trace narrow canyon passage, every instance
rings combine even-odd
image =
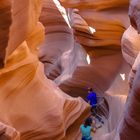
[[[85,119],[91,115],[91,106],[86,100],[88,93],[88,88],[92,88],[96,92],[98,101],[97,113],[101,117],[102,122],[96,118],[98,128],[96,133],[91,132],[92,140],[139,140],[140,138],[140,84],[140,44],[140,0],[124,0],[120,1],[116,0],[23,0],[1,0],[0,3],[0,140],[81,140],[83,134],[80,130],[81,126],[85,121]]]

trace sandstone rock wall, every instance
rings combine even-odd
[[[139,140],[140,136],[140,126],[139,128],[140,122],[140,118],[139,120],[140,113],[138,108],[140,107],[140,84],[139,80],[140,76],[140,57],[139,48],[139,44],[138,42],[140,41],[139,37],[140,27],[140,19],[138,15],[139,15],[140,11],[140,0],[131,0],[129,11],[130,21],[131,19],[131,24],[136,30],[136,32],[132,32],[131,35],[132,35],[131,38],[129,37],[129,33],[127,37],[131,39],[125,44],[130,47],[129,48],[130,51],[128,53],[127,51],[127,55],[131,58],[132,56],[130,52],[131,51],[132,52],[134,53],[133,58],[134,62],[132,64],[132,69],[130,73],[130,82],[129,80],[130,85],[130,89],[126,105],[124,113],[124,117],[122,121],[120,132],[120,140],[129,140],[134,139]],[[131,44],[133,47],[135,48],[131,48]],[[128,60],[130,64],[130,59],[128,59]],[[137,50],[136,52],[134,51]]]
[[[53,1],[49,0],[44,0],[43,2],[43,6],[41,15],[40,20],[43,24],[45,27],[45,40],[40,49],[39,54],[40,61],[44,62],[45,73],[48,78],[54,80],[58,85],[67,79],[71,77],[77,65],[81,65],[85,64],[85,60],[86,54],[82,47],[74,41],[73,31],[70,25],[66,11],[60,4],[58,0]]]
[[[13,0],[12,3],[6,3],[11,5],[1,11],[0,9],[0,14],[8,13],[9,17],[7,17],[9,23],[3,28],[6,28],[6,40],[0,47],[6,49],[5,65],[0,71],[0,118],[1,122],[9,125],[16,129],[20,134],[20,140],[39,140],[43,139],[48,140],[59,140],[65,139],[70,140],[74,140],[77,134],[80,125],[82,121],[88,114],[88,105],[80,98],[73,98],[67,95],[63,92],[51,81],[46,78],[44,74],[44,69],[43,64],[39,62],[38,57],[38,48],[40,44],[44,38],[44,29],[41,23],[38,22],[39,16],[41,12],[41,0],[27,0],[23,1],[19,0]],[[4,1],[0,1],[0,6],[1,8]],[[0,26],[0,31],[4,29]],[[8,30],[9,32],[9,39],[8,36]],[[12,11],[11,15],[9,11]],[[12,18],[10,21],[10,16]]]
[[[104,47],[107,49],[120,49],[120,42],[122,35],[124,31],[129,25],[129,21],[127,13],[128,13],[128,5],[129,1],[128,0],[120,1],[115,0],[109,1],[105,1],[101,0],[97,1],[88,1],[88,0],[83,2],[78,0],[76,1],[68,0],[64,1],[62,0],[61,3],[65,8],[76,8],[79,10],[74,10],[68,14],[72,15],[71,16],[72,26],[73,27],[76,38],[77,41],[84,46],[87,51],[91,53],[93,49],[92,47]],[[88,29],[88,27],[91,32],[90,33],[85,31],[84,29]],[[93,29],[95,29],[95,33],[91,33]]]
[[[72,7],[77,8],[77,7],[81,9],[83,8],[92,9],[90,8],[97,10],[101,10],[117,7],[121,7],[125,6],[129,4],[129,1],[127,0],[120,1],[116,0],[105,0],[107,1],[101,0],[83,0],[85,1],[79,0],[74,1],[76,0],[60,0],[61,3],[62,1],[62,5],[64,5],[66,7]]]
[[[9,126],[2,123],[0,123],[0,139],[3,140],[20,140],[20,136],[19,132],[18,132],[13,128]]]
[[[5,50],[7,45],[8,45],[9,33],[9,28],[11,24],[11,17],[12,19],[11,14],[11,4],[9,0],[1,0],[0,11],[0,28],[1,26],[0,35],[0,68],[3,67],[4,63],[5,54],[6,54]]]
[[[122,52],[125,59],[131,66],[133,65],[138,54],[140,50],[140,45],[139,47],[140,41],[140,36],[137,31],[138,30],[135,30],[131,25],[124,33],[122,37],[122,42],[121,40],[122,44]]]
[[[90,64],[85,67],[78,67],[75,71],[72,78],[59,86],[65,91],[74,96],[74,91],[77,96],[78,90],[83,97],[85,94],[86,87],[91,86],[95,89],[96,92],[103,95],[105,91],[109,88],[113,81],[116,76],[119,72],[124,60],[121,53],[121,39],[122,35],[126,28],[130,26],[128,15],[127,16],[128,10],[128,5],[129,1],[101,1],[103,0],[95,1],[81,1],[75,0],[77,1],[67,0],[63,1],[60,0],[61,4],[67,9],[68,16],[72,27],[73,28],[75,40],[83,46],[88,54],[90,59]],[[74,88],[69,90],[69,85],[73,87],[78,87],[77,92]],[[97,11],[97,7],[100,7]],[[112,67],[109,66],[112,65]]]
[[[91,59],[90,65],[77,68],[71,79],[59,86],[73,96],[86,96],[86,86],[94,87],[98,94],[99,95],[105,96],[105,91],[111,87],[114,80],[122,71],[121,67],[126,65],[121,54],[120,43],[121,36],[125,29],[129,26],[129,22],[127,14],[128,0],[120,1],[115,0],[107,1],[100,0],[96,1],[61,0],[62,5],[66,8],[72,8],[67,10],[69,20],[67,23],[62,16],[64,14],[66,17],[66,13],[60,12],[56,4],[52,1],[47,0],[43,2],[43,10],[41,20],[45,27],[45,33],[44,28],[38,20],[41,12],[41,0],[24,0],[26,1],[16,0],[11,1],[9,0],[1,0],[0,5],[0,62],[1,66],[0,73],[0,121],[6,125],[1,124],[2,127],[1,132],[6,132],[4,137],[14,140],[39,140],[43,139],[48,140],[73,140],[77,139],[79,127],[83,120],[89,113],[88,106],[83,100],[82,98],[73,98],[67,95],[62,91],[50,80],[48,80],[44,74],[44,65],[38,61],[38,49],[44,38],[44,34],[46,35],[45,40],[45,49],[40,49],[42,56],[39,57],[43,60],[47,62],[46,68],[50,67],[49,72],[56,70],[56,77],[62,72],[58,58],[60,59],[64,52],[71,51],[75,44],[74,39],[85,48]],[[125,45],[129,46],[134,54],[133,61],[131,62],[126,58],[131,65],[134,63],[132,70],[133,73],[130,78],[131,87],[125,110],[119,125],[116,124],[116,118],[112,119],[113,115],[111,114],[113,111],[113,97],[110,102],[106,97],[108,103],[112,102],[109,116],[109,127],[107,132],[100,135],[99,139],[102,140],[133,140],[131,139],[139,140],[139,121],[140,123],[139,116],[140,115],[139,108],[139,86],[140,70],[139,61],[139,49],[137,49],[139,38],[137,33],[129,28],[123,36],[127,41],[122,42],[122,46],[130,49]],[[132,0],[130,11],[130,17],[132,25],[136,30],[140,31],[139,16],[139,0]],[[120,95],[121,109],[117,107],[118,114],[117,118],[119,119],[124,105],[127,93],[124,93],[125,96]],[[131,31],[133,35],[136,35],[135,40],[131,40],[130,33]],[[123,53],[130,56],[130,54],[123,50]],[[127,74],[129,68],[124,72]],[[46,12],[50,13],[46,16]],[[132,50],[137,50],[136,53]],[[70,29],[71,26],[74,30]],[[52,63],[54,67],[51,67]],[[52,47],[50,51],[50,46]]]

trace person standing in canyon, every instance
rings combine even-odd
[[[80,140],[92,140],[91,133],[91,131],[96,132],[95,126],[94,128],[95,122],[93,121],[92,120],[90,117],[86,119],[84,123],[85,124],[82,124],[80,128],[82,135],[82,139]],[[93,125],[92,127],[92,123],[94,123]]]
[[[90,104],[91,108],[91,113],[94,117],[98,119],[98,121],[102,123],[103,124],[105,123],[103,122],[101,117],[97,114],[98,110],[97,109],[97,96],[95,92],[94,92],[92,88],[89,88],[88,90],[88,94],[86,99],[89,104]]]
[[[91,106],[91,108],[95,108],[97,104],[97,96],[95,92],[94,92],[92,88],[89,88],[88,90],[88,94],[86,99],[87,99],[88,102]]]

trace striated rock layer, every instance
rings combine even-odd
[[[8,0],[1,0],[0,5],[0,28],[1,26],[0,31],[0,68],[3,67],[4,63],[5,54],[5,50],[8,44],[9,34],[9,28],[11,24],[11,8],[10,1]]]
[[[140,113],[139,109],[140,105],[140,81],[139,83],[140,77],[140,54],[138,51],[138,54],[136,58],[132,67],[132,69],[130,75],[130,82],[129,80],[130,86],[130,91],[128,97],[124,114],[124,118],[122,119],[122,123],[120,129],[120,140],[130,140],[132,139],[139,140],[140,136]],[[138,16],[140,12],[140,0],[131,0],[129,11],[129,13],[131,21],[132,26],[136,29],[139,34],[140,31],[140,17]],[[132,46],[138,46],[138,44],[139,38],[135,37]],[[132,34],[133,36],[133,31]],[[130,42],[132,41],[131,39]],[[137,49],[136,47],[135,49]]]
[[[65,7],[84,8],[85,10],[85,8],[89,9],[87,8],[91,9],[90,8],[97,10],[101,10],[108,9],[114,7],[120,7],[128,5],[129,1],[127,0],[117,1],[119,0],[105,0],[107,1],[101,0],[83,0],[85,1],[77,0],[60,0]]]
[[[123,56],[128,63],[132,66],[134,63],[137,56],[140,51],[140,45],[139,47],[140,41],[140,36],[137,31],[138,30],[135,30],[131,25],[124,33],[122,37],[122,43],[121,41],[122,49]]]
[[[104,95],[104,92],[111,86],[112,82],[116,76],[120,71],[120,67],[122,66],[124,61],[122,56],[121,49],[121,38],[126,28],[129,27],[128,8],[128,1],[105,1],[100,0],[98,1],[84,1],[62,0],[61,3],[65,8],[71,8],[68,11],[68,17],[69,15],[71,25],[74,31],[74,35],[77,42],[81,44],[89,55],[90,59],[90,64],[85,67],[78,67],[75,71],[72,78],[61,84],[60,87],[65,91],[71,95],[75,96],[75,95],[82,95],[84,98],[86,94],[85,90],[88,86],[92,86],[96,92],[100,94],[100,95]],[[95,4],[102,8],[97,9],[93,5]],[[110,7],[106,6],[110,4]],[[75,88],[79,88],[76,91]],[[88,4],[88,6],[85,5]]]
[[[117,6],[117,2],[116,5],[112,6],[113,9],[108,9],[107,6],[99,5],[105,8],[98,8],[98,6],[94,9],[92,2],[88,1],[80,2],[82,1],[62,0],[62,4],[67,8],[76,8],[79,10],[70,10],[70,13],[76,38],[76,40],[84,46],[89,54],[93,56],[96,54],[95,50],[100,47],[100,52],[102,48],[109,49],[120,50],[121,38],[123,33],[125,29],[129,26],[129,22],[127,14],[127,9],[118,7]],[[137,73],[133,77],[134,81],[132,82],[130,91],[125,108],[124,114],[119,113],[122,117],[118,116],[119,120],[123,120],[118,124],[119,125],[115,124],[111,131],[103,134],[100,140],[113,140],[111,139],[120,140],[118,139],[125,140],[133,139],[139,140],[139,110],[138,112],[139,104],[139,88],[140,86],[138,81],[139,79],[139,58],[136,58],[139,52],[139,36],[134,30],[129,28],[124,35],[122,44],[123,48],[122,48],[125,58],[129,64],[133,65],[132,70]],[[92,68],[87,70],[91,73],[87,75],[83,78],[86,82],[82,82],[80,78],[80,72],[75,72],[77,76],[66,82],[68,83],[60,86],[65,89],[69,89],[65,86],[71,85],[72,88],[76,83],[80,88],[81,84],[83,86],[85,83],[94,86],[97,92],[99,88],[98,84],[94,85],[100,77],[98,75],[98,79],[93,81],[91,80],[87,82],[88,78],[85,78],[91,76],[90,78],[97,76],[95,72],[92,73]],[[130,13],[130,18],[132,26],[137,29],[139,34],[140,29],[139,16],[139,9],[140,0],[132,0],[129,15]],[[87,31],[88,27],[91,27],[97,31],[92,35]],[[113,67],[115,70],[119,70],[114,74],[114,78],[121,68],[117,67],[117,68]],[[102,60],[102,69],[96,69],[100,72],[103,69],[105,63],[104,64]],[[93,64],[96,64],[96,60],[94,56],[93,59]],[[125,99],[128,91],[124,90]],[[123,100],[122,107],[123,109],[124,107],[125,100]],[[108,78],[111,78],[113,74],[111,72]],[[123,73],[128,74],[130,67],[128,70]],[[84,7],[85,3],[90,5]],[[104,69],[103,73],[106,75],[106,71]],[[107,89],[113,85],[109,84]],[[104,82],[100,82],[101,85],[104,85]],[[104,5],[106,2],[110,3],[109,1],[104,1]],[[123,3],[122,1],[120,2],[118,0],[118,3]],[[124,19],[122,15],[126,15]],[[105,35],[108,31],[109,35]],[[112,83],[113,79],[110,79],[111,83]],[[106,82],[107,85],[107,78],[105,78]],[[128,4],[128,0],[126,4],[126,7]],[[110,30],[113,31],[112,35]],[[96,1],[97,3],[102,1]],[[107,104],[110,104],[109,100]],[[92,12],[95,14],[90,14]],[[109,58],[109,53],[107,54]],[[104,76],[102,74],[101,78]],[[115,110],[117,108],[114,106]],[[110,116],[112,113],[110,111]],[[118,8],[118,12],[116,9]],[[96,49],[92,48],[96,47]],[[79,78],[80,80],[76,80]],[[123,112],[122,110],[119,112]],[[72,93],[74,92],[69,91]],[[85,71],[86,74],[86,68]],[[113,62],[113,57],[112,60]],[[91,67],[86,67],[89,68]]]
[[[95,140],[139,140],[139,135],[140,131],[139,124],[140,123],[139,116],[140,115],[139,108],[140,101],[139,97],[140,89],[139,81],[140,75],[140,54],[135,41],[139,40],[137,32],[131,32],[138,37],[133,41],[130,37],[122,36],[128,40],[121,43],[126,44],[130,47],[131,52],[127,53],[123,47],[123,53],[129,55],[134,54],[132,63],[126,58],[131,65],[134,63],[130,75],[130,91],[125,108],[124,115],[123,111],[128,91],[127,80],[128,72],[130,68],[123,59],[120,47],[120,41],[123,32],[129,25],[127,13],[128,0],[119,1],[115,0],[108,1],[98,0],[93,1],[87,0],[83,2],[76,0],[61,0],[62,5],[66,8],[78,8],[76,9],[66,9],[70,22],[65,21],[63,16],[67,14],[58,10],[57,4],[53,1],[43,1],[43,10],[41,20],[45,27],[45,33],[43,26],[38,20],[41,10],[41,0],[25,0],[24,2],[20,0],[6,1],[0,1],[0,19],[5,19],[0,21],[0,49],[1,47],[0,60],[1,65],[0,74],[0,120],[2,123],[0,129],[2,134],[0,138],[7,138],[13,140],[39,140],[43,139],[48,140],[74,140],[79,137],[78,133],[79,127],[83,120],[89,114],[89,108],[82,98],[73,98],[67,95],[62,91],[50,80],[48,80],[44,74],[44,65],[38,61],[38,52],[39,46],[46,34],[44,46],[42,46],[40,59],[46,63],[46,75],[51,73],[56,78],[64,70],[60,69],[65,67],[72,53],[77,52],[72,57],[74,58],[79,50],[74,48],[75,44],[74,38],[85,48],[91,59],[90,65],[79,67],[74,71],[73,77],[59,86],[73,96],[86,96],[86,90],[88,86],[93,87],[96,92],[104,97],[107,102],[105,111],[109,111],[109,116],[107,122],[107,131],[95,137]],[[140,13],[140,0],[132,0],[129,11],[132,26],[140,33],[139,11]],[[84,54],[80,56],[86,56],[85,52],[81,49]],[[69,66],[74,59],[69,61]],[[59,19],[57,24],[55,19]],[[47,11],[50,13],[46,16]],[[127,44],[131,43],[132,47]],[[54,71],[54,75],[50,72]],[[50,47],[52,48],[49,54]],[[129,48],[124,44],[127,49]],[[61,62],[65,60],[63,64]],[[109,109],[107,108],[109,103]]]
[[[74,31],[75,40],[83,46],[88,54],[90,59],[90,64],[86,66],[78,67],[75,71],[72,78],[61,84],[60,87],[65,91],[71,95],[74,96],[80,95],[84,97],[86,96],[86,91],[88,86],[92,86],[98,94],[103,95],[106,90],[109,89],[112,84],[112,82],[120,71],[120,67],[125,64],[122,56],[121,49],[121,38],[123,33],[128,26],[129,28],[129,19],[127,14],[128,12],[128,1],[112,1],[112,6],[109,1],[101,1],[103,0],[95,1],[82,1],[62,0],[61,3],[65,8],[69,8],[67,10],[71,25]],[[97,4],[102,7],[99,11],[92,5]],[[107,7],[104,7],[104,3],[106,3]],[[121,5],[122,6],[118,6],[118,4]],[[88,6],[85,5],[88,4]],[[107,6],[110,5],[110,7]]]
[[[19,140],[20,139],[20,135],[19,132],[18,132],[13,128],[9,126],[2,123],[0,123],[0,139],[3,140]]]
[[[20,140],[39,140],[43,139],[48,140],[63,140],[65,139],[70,140],[74,140],[77,134],[80,125],[82,120],[88,115],[88,105],[84,102],[82,98],[73,98],[67,95],[63,92],[51,81],[46,78],[44,74],[44,70],[43,65],[38,59],[38,50],[39,44],[43,41],[44,35],[44,29],[41,23],[37,22],[41,11],[41,0],[26,0],[21,2],[21,0],[14,0],[11,5],[12,17],[12,23],[10,27],[8,45],[6,49],[6,53],[5,62],[4,68],[0,69],[0,118],[1,122],[9,125],[16,129],[20,134]],[[3,28],[0,26],[0,30]],[[2,44],[3,47],[6,44]],[[4,3],[0,3],[0,5]]]
[[[70,10],[69,15],[71,17],[72,27],[73,27],[76,38],[77,41],[84,46],[85,46],[86,50],[90,51],[91,52],[92,47],[104,47],[108,49],[114,48],[115,49],[119,49],[120,47],[120,42],[122,35],[124,31],[129,25],[129,21],[127,13],[128,13],[128,0],[119,1],[119,3],[117,0],[107,1],[100,0],[96,1],[92,1],[88,0],[83,2],[78,0],[74,1],[72,0],[68,0],[64,1],[62,0],[61,3],[64,7],[69,8],[76,8],[79,10]],[[91,32],[87,33],[84,29],[88,29],[89,28]],[[93,29],[95,29],[95,33],[94,34]],[[88,5],[86,8],[86,4]],[[80,8],[83,7],[82,9]],[[97,8],[100,7],[99,9]]]
[[[44,0],[43,2],[43,6],[41,14],[40,21],[42,22],[45,27],[45,40],[40,49],[39,50],[39,55],[40,61],[44,63],[44,67],[46,76],[50,79],[54,80],[58,85],[67,79],[72,77],[72,75],[77,66],[86,64],[85,57],[86,57],[86,53],[82,47],[77,43],[75,42],[73,34],[73,31],[70,25],[70,23],[67,16],[66,11],[60,4],[57,0],[53,1],[49,0]]]

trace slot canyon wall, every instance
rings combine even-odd
[[[68,16],[69,23],[71,27],[67,26],[73,33],[73,37],[77,43],[81,45],[86,51],[86,52],[90,57],[91,65],[86,65],[85,63],[81,66],[76,67],[72,77],[66,77],[65,81],[61,81],[57,76],[52,78],[52,77],[47,76],[51,79],[55,81],[59,79],[59,87],[64,91],[70,95],[76,97],[81,95],[85,99],[87,87],[93,87],[96,92],[101,96],[105,97],[109,105],[108,132],[104,135],[95,139],[107,139],[105,140],[119,139],[120,124],[118,125],[119,121],[123,118],[123,111],[125,107],[125,102],[128,94],[129,86],[127,82],[128,79],[131,88],[131,82],[134,77],[133,70],[136,66],[138,60],[137,56],[139,52],[139,44],[138,46],[140,40],[136,30],[131,26],[129,26],[130,24],[128,16],[128,8],[129,2],[128,0],[120,1],[115,0],[109,1],[90,1],[88,0],[84,1],[60,0],[61,4],[53,2],[60,8],[56,9],[60,12],[64,8],[66,9],[66,13],[62,13],[62,15]],[[59,21],[59,25],[55,21],[56,17],[52,16],[50,21],[51,21],[55,24],[46,24],[46,31],[50,26],[54,29],[58,27],[63,25],[63,23]],[[52,40],[54,39],[56,34],[64,31],[64,29],[59,28],[59,32],[52,34]],[[51,47],[50,43],[49,45],[44,45],[42,50],[44,49],[48,50],[44,47]],[[71,43],[65,41],[65,48]],[[125,75],[125,80],[121,80],[121,75]],[[59,77],[64,74],[59,70]],[[56,70],[57,69],[53,70],[56,76]],[[56,11],[48,6],[52,11]],[[138,134],[135,138],[139,139]],[[64,42],[63,39],[58,41]],[[49,17],[49,13],[45,15]],[[73,65],[69,63],[72,68]],[[135,60],[136,59],[134,66],[133,64]],[[73,54],[71,57],[75,57]],[[47,66],[46,69],[50,69]],[[50,31],[47,35],[45,36],[49,35]],[[131,70],[130,74],[129,73],[130,69]],[[114,107],[117,105],[119,107]],[[133,66],[132,71],[131,68]],[[116,109],[114,112],[114,108]],[[67,23],[67,21],[64,22]]]
[[[63,1],[59,1],[66,9],[70,24],[72,28],[76,42],[80,44],[86,51],[87,55],[89,55],[90,59],[90,65],[86,65],[78,66],[75,70],[72,77],[65,81],[60,83],[60,88],[64,90],[64,91],[72,96],[77,96],[79,95],[85,97],[86,93],[87,87],[93,87],[95,91],[101,95],[103,95],[106,90],[110,87],[116,76],[119,72],[121,68],[119,67],[123,67],[124,63],[121,52],[121,39],[122,35],[126,28],[130,26],[128,15],[127,16],[128,10],[128,5],[129,1],[123,1],[118,3],[118,1],[111,1],[111,4],[109,1],[103,2],[105,1],[87,1],[89,0],[83,2],[79,1]],[[129,67],[126,63],[127,67]],[[103,6],[106,5],[106,7]],[[112,67],[109,66],[112,65]]]
[[[121,39],[124,31],[128,28],[130,24],[128,16],[128,7],[129,1],[121,1],[119,2],[115,0],[113,1],[102,1],[104,0],[96,1],[88,1],[90,0],[84,1],[60,0],[61,4],[67,9],[70,20],[71,25],[73,29],[74,35],[75,40],[83,46],[87,53],[90,57],[90,65],[82,66],[77,67],[71,79],[69,79],[60,85],[63,90],[72,96],[83,96],[85,99],[86,93],[86,87],[92,87],[97,92],[98,96],[104,96],[109,106],[104,105],[105,109],[104,110],[107,114],[109,110],[107,125],[107,130],[99,135],[95,135],[94,139],[99,140],[108,140],[119,139],[119,133],[117,127],[119,122],[123,116],[123,111],[128,92],[128,86],[127,82],[128,74],[131,68],[130,67],[123,58],[122,54],[121,45]],[[125,80],[121,80],[121,74],[125,75]]]
[[[0,5],[0,94],[0,139],[7,140],[80,140],[79,128],[84,119],[89,115],[89,106],[82,98],[86,97],[88,87],[93,87],[97,94],[105,99],[101,108],[106,118],[106,130],[99,134],[95,134],[94,140],[139,140],[140,136],[139,119],[139,94],[140,90],[139,79],[140,75],[139,66],[140,55],[139,50],[140,37],[138,33],[140,30],[139,14],[140,16],[140,0],[131,0],[129,11],[130,21],[128,15],[129,0],[124,0],[120,1],[116,0],[63,0],[1,0]],[[87,58],[91,60],[87,63]]]
[[[130,38],[130,33],[129,28],[126,32],[126,35],[124,35],[124,40],[127,42],[124,42],[124,46],[122,46],[126,48],[130,51],[125,52],[127,55],[126,60],[127,58],[128,63],[132,65],[132,68],[130,73],[129,80],[130,88],[128,98],[126,103],[126,107],[124,113],[124,118],[122,119],[122,123],[120,127],[120,139],[123,140],[129,140],[134,139],[138,140],[140,137],[140,128],[139,126],[140,122],[140,117],[139,119],[140,114],[139,110],[140,98],[140,85],[139,81],[140,75],[140,54],[139,52],[140,48],[139,43],[140,37],[139,32],[140,34],[140,17],[139,19],[140,11],[140,1],[138,0],[133,0],[130,2],[129,13],[130,19],[132,27],[131,35],[132,35]],[[133,35],[133,39],[132,37]],[[128,57],[129,55],[129,59]]]
[[[44,28],[38,20],[41,12],[41,0],[36,0],[34,1],[30,0],[20,1],[22,0],[8,1],[2,0],[0,3],[0,36],[2,53],[1,54],[1,58],[2,63],[4,62],[3,68],[0,69],[0,121],[5,124],[0,124],[0,128],[1,132],[0,138],[11,139],[15,140],[19,139],[24,140],[39,140],[43,139],[48,140],[68,139],[70,140],[76,137],[79,127],[83,120],[89,113],[89,107],[87,103],[81,98],[73,98],[67,95],[62,91],[51,81],[45,77],[44,72],[43,64],[39,62],[38,57],[38,48],[41,42],[43,42],[44,36]]]

